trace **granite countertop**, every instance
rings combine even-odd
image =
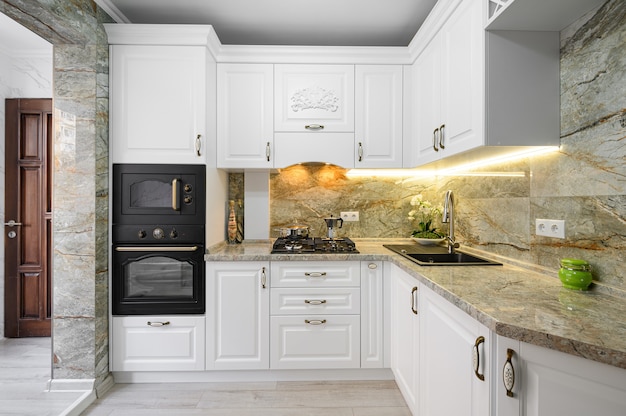
[[[208,261],[291,261],[297,260],[338,261],[391,261],[421,282],[499,335],[593,360],[626,369],[626,299],[600,290],[576,291],[563,288],[557,276],[557,270],[550,270],[531,265],[517,264],[512,260],[465,248],[463,250],[502,262],[504,266],[420,266],[385,248],[383,244],[406,244],[411,242],[407,239],[353,239],[360,254],[271,254],[271,240],[245,242],[239,245],[222,244],[209,248],[209,253],[204,257]]]

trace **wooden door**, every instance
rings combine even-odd
[[[4,228],[5,252],[5,337],[50,336],[51,320],[51,269],[49,265],[50,253],[52,197],[51,172],[52,167],[50,162],[53,130],[52,117],[52,99],[6,99],[5,164],[6,168],[5,189],[5,224]],[[16,225],[9,225],[12,221]]]

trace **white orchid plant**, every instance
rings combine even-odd
[[[413,208],[408,215],[408,219],[412,224],[416,224],[417,228],[412,231],[412,237],[419,238],[438,239],[444,236],[437,231],[434,222],[436,217],[441,217],[443,208],[440,206],[434,206],[428,201],[424,200],[422,195],[419,194],[412,197],[410,204]]]

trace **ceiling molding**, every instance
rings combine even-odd
[[[110,17],[114,19],[115,22],[120,23],[131,23],[129,19],[109,0],[94,0],[97,5],[107,13]]]

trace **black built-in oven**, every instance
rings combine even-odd
[[[205,167],[200,165],[113,165],[112,276],[112,315],[205,314],[205,265],[204,261],[205,245]]]

